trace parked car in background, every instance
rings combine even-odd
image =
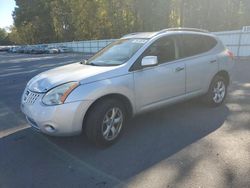
[[[49,46],[45,44],[46,45],[27,45],[17,46],[13,46],[9,48],[8,52],[17,53],[37,54],[47,53],[52,54],[63,53],[72,52],[71,48],[65,46],[53,47],[49,47]]]
[[[45,49],[46,53],[52,54],[56,54],[59,53],[59,49],[54,47],[48,47]]]
[[[9,50],[7,51],[10,53],[23,53],[24,51],[25,46],[11,46]]]
[[[72,51],[69,47],[63,46],[59,46],[58,49],[60,53],[68,53]]]
[[[23,49],[23,53],[27,53],[28,54],[32,52],[33,48],[32,46],[28,45],[26,45]],[[21,53],[22,53],[22,52],[21,51]]]
[[[12,48],[11,52],[14,53],[21,53],[19,51],[21,48],[21,46],[16,46]]]
[[[230,76],[234,62],[233,55],[216,36],[206,31],[196,29],[179,28],[147,33],[135,33],[127,35],[112,43],[88,60],[56,68],[37,75],[28,82],[22,97],[21,108],[31,126],[48,135],[58,136],[75,135],[84,131],[89,139],[98,146],[108,146],[114,143],[119,138],[128,118],[138,114],[178,102],[201,96],[210,106],[217,107],[223,103],[227,94],[227,88],[230,83]]]
[[[38,46],[35,46],[31,47],[30,53],[33,54],[39,54],[43,53],[40,47]]]
[[[32,46],[31,53],[32,54],[41,54],[46,53],[46,49],[44,47],[40,46],[34,46],[33,48]]]
[[[9,53],[13,53],[12,52],[14,48],[14,46],[11,46],[8,51]]]
[[[15,53],[13,52],[15,47],[16,46],[11,46],[13,47],[9,47],[11,48],[7,51],[10,53]]]
[[[23,53],[24,51],[25,46],[16,46],[13,50],[14,53]]]
[[[0,51],[2,51],[6,52],[10,50],[10,47],[8,46],[0,46]]]
[[[46,49],[48,48],[48,45],[44,45],[46,44],[42,45],[39,46],[42,52],[45,53],[46,53]]]

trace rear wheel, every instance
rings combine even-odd
[[[93,107],[92,106],[88,113],[87,118],[85,122],[86,123],[86,127],[85,131],[87,136],[92,142],[98,146],[108,146],[116,142],[119,138],[122,132],[124,125],[126,121],[126,112],[124,107],[123,104],[116,100],[112,99],[108,99],[97,102]]]
[[[227,95],[227,85],[226,81],[223,77],[219,76],[216,76],[213,80],[211,84],[210,85],[208,93],[205,95],[205,99],[206,103],[207,103],[211,106],[216,107],[222,104],[224,101]]]

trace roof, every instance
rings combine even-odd
[[[199,29],[193,28],[167,28],[169,29],[165,29],[155,32],[141,32],[128,34],[122,37],[123,38],[143,38],[148,39],[158,35],[161,34],[169,32],[184,31],[191,32],[208,33],[210,33],[206,30]]]
[[[137,32],[139,33],[134,33],[128,34],[122,37],[123,38],[150,38],[154,37],[157,33],[158,32]]]

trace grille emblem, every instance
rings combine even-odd
[[[37,100],[40,95],[36,93],[34,93],[30,91],[26,90],[28,91],[25,91],[23,98],[23,103],[32,104],[34,104],[36,100]]]
[[[25,93],[23,100],[25,102],[26,102],[28,97],[30,93],[27,89],[27,91]]]

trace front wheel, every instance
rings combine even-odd
[[[227,86],[228,88],[226,81],[223,77],[219,76],[216,76],[211,83],[209,89],[208,93],[205,96],[205,101],[211,106],[216,107],[222,104],[224,101],[227,95]]]
[[[96,103],[90,110],[87,115],[85,131],[87,136],[92,142],[98,146],[108,146],[112,144],[117,141],[121,134],[125,123],[126,121],[126,112],[123,105],[119,101],[111,99],[106,99],[108,100],[103,100]]]

